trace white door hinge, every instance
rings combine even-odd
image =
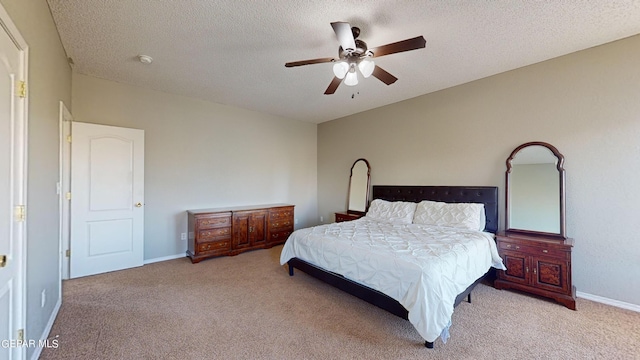
[[[65,197],[67,200],[71,200],[71,192],[67,192],[65,195]]]
[[[18,205],[14,207],[14,220],[17,222],[24,222],[26,219],[26,209],[25,205]]]
[[[20,98],[24,98],[26,97],[27,89],[26,82],[24,81],[18,81],[17,84],[17,94]]]
[[[67,249],[65,253],[65,256],[69,258],[70,256],[70,249]]]
[[[72,142],[72,137],[73,136],[69,135],[66,137],[67,142],[70,143]]]
[[[24,343],[24,329],[19,329],[17,333],[17,340],[22,343],[23,341]]]

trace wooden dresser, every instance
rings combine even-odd
[[[498,278],[494,283],[495,289],[514,289],[553,299],[571,309],[576,311],[576,290],[571,281],[571,252],[573,245],[573,239],[568,238],[563,240],[541,236],[516,235],[500,233],[496,235],[499,254],[508,270],[498,272]]]
[[[344,212],[336,212],[335,215],[335,222],[341,222],[355,220],[360,218],[365,215],[363,214],[359,214]]]
[[[294,205],[286,204],[270,204],[266,205],[220,208],[193,210],[187,211],[188,217],[188,249],[186,253],[194,264],[206,258],[227,255],[236,255],[242,252],[250,250],[268,248],[285,242],[293,231],[294,225]]]

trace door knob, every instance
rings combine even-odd
[[[1,257],[0,255],[0,268],[5,267],[7,262],[7,257],[6,255],[2,255]]]
[[[134,205],[139,208],[140,207],[142,207],[142,203],[140,202],[138,202]]]

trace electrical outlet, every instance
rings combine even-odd
[[[323,216],[320,216],[320,221],[321,223],[325,221],[324,220]]]
[[[41,293],[41,307],[44,307],[46,302],[46,289],[43,289]]]
[[[294,223],[296,226],[298,223],[298,218],[295,218]]]
[[[185,233],[181,233],[180,239],[184,241],[188,240],[187,239],[187,234]]]

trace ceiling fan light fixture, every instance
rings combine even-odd
[[[371,76],[374,70],[375,66],[375,65],[374,61],[367,57],[365,58],[364,58],[358,63],[358,67],[364,78],[367,78]]]
[[[348,72],[350,68],[348,63],[343,61],[339,61],[334,63],[333,68],[334,75],[340,79],[343,79]]]
[[[345,79],[344,80],[345,85],[350,86],[354,86],[358,84],[357,72],[356,74],[355,69],[356,68],[352,68],[346,75]]]

